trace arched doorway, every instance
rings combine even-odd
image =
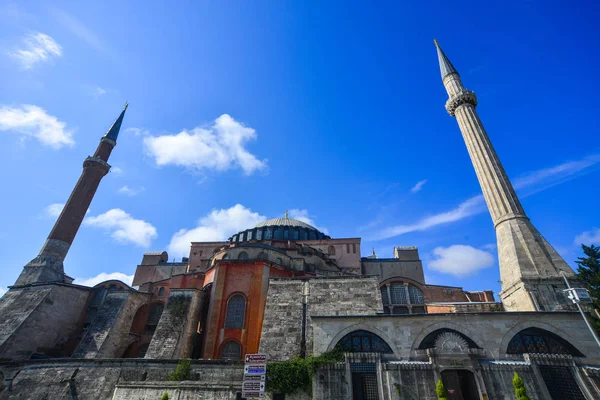
[[[474,374],[471,371],[462,369],[450,369],[442,372],[442,381],[447,392],[449,400],[480,400],[479,392]]]
[[[373,362],[350,362],[350,368],[352,375],[352,396],[353,400],[379,400],[379,393],[376,364]],[[339,340],[336,346],[346,353],[379,353],[386,354],[393,353],[389,345],[379,336],[371,332],[364,330],[357,330],[349,333]]]

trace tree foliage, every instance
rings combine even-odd
[[[167,392],[165,392],[161,398],[161,400],[169,400],[169,396]]]
[[[441,379],[437,381],[436,388],[436,392],[438,399],[439,400],[446,400],[448,399],[446,390]]]
[[[600,309],[600,246],[596,246],[592,245],[588,246],[582,244],[582,249],[586,257],[578,257],[576,262],[578,266],[577,274],[578,278],[586,284],[589,290],[590,295],[596,298],[594,301],[594,306],[596,309]]]
[[[167,379],[170,381],[179,381],[190,380],[191,376],[191,361],[183,359],[179,361],[175,371],[167,375]]]
[[[299,391],[311,393],[312,389],[312,379],[315,372],[318,368],[327,364],[344,361],[344,355],[342,350],[338,346],[331,351],[318,356],[310,356],[305,358],[299,357],[290,360],[268,363],[267,368],[267,385],[266,390],[270,392],[274,392],[290,394]]]
[[[513,386],[514,386],[517,398],[517,400],[530,400],[530,399],[527,395],[526,389],[523,381],[519,375],[515,372],[514,371],[514,376],[512,382]]]

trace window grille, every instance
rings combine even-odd
[[[244,251],[243,251],[238,254],[238,260],[244,260],[248,259],[248,254]]]
[[[388,353],[392,353],[392,351],[388,344],[380,337],[370,332],[362,330],[358,330],[350,333],[343,337],[338,343],[342,350],[346,352],[367,352]]]
[[[391,304],[407,304],[408,300],[407,301],[406,289],[404,283],[400,282],[393,282],[390,287],[391,297]]]
[[[336,250],[334,246],[332,245],[331,244],[328,248],[328,255],[334,255],[336,254]]]
[[[417,287],[413,285],[409,285],[408,288],[409,293],[410,301],[413,304],[424,304],[424,297],[422,291]]]
[[[243,328],[244,322],[245,311],[246,301],[243,295],[237,294],[232,296],[229,300],[227,304],[227,310],[225,322],[225,328]]]
[[[583,357],[584,355],[572,345],[562,338],[550,332],[537,328],[529,328],[518,333],[512,338],[508,345],[507,354],[539,353],[552,354],[566,354],[578,357]]]
[[[387,305],[389,304],[389,300],[387,288],[386,286],[385,286],[380,287],[380,288],[382,300],[383,305]]]
[[[228,341],[222,347],[220,359],[239,360],[241,359],[241,348],[238,342],[232,341]]]

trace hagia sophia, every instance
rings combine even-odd
[[[458,72],[436,41],[442,82],[448,94],[445,110],[457,120],[496,230],[501,290],[496,297],[491,290],[467,291],[460,287],[427,284],[417,246],[394,246],[392,259],[361,254],[361,237],[332,237],[305,222],[290,218],[287,213],[232,235],[222,242],[190,242],[189,255],[180,262],[170,262],[166,251],[146,252],[136,268],[132,286],[112,279],[91,287],[74,284],[62,265],[103,177],[110,171],[109,158],[116,145],[127,106],[101,140],[93,156],[84,159],[83,172],[39,254],[23,268],[21,275],[0,300],[0,399],[159,399],[165,393],[176,399],[241,399],[245,354],[265,353],[270,362],[317,356],[338,348],[344,352],[344,361],[321,366],[312,377],[312,392],[266,393],[271,400],[332,399],[355,400],[438,399],[436,384],[442,381],[449,400],[514,400],[513,375],[520,374],[530,399],[600,399],[600,350],[576,307],[565,295],[566,279],[578,283],[574,272],[529,220],[476,111],[478,100],[475,93],[465,88]],[[167,379],[181,359],[191,359],[191,379],[179,382]]]

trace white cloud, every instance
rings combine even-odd
[[[574,241],[577,246],[584,244],[588,246],[592,244],[596,245],[600,245],[600,228],[592,228],[592,230],[583,232],[576,236]]]
[[[187,256],[189,252],[191,242],[212,241],[224,241],[231,235],[238,232],[252,227],[266,219],[266,217],[254,212],[240,204],[236,205],[227,209],[214,209],[207,215],[199,220],[197,228],[189,229],[182,229],[174,234],[168,247],[168,250],[171,255],[176,257]]]
[[[58,120],[57,118],[48,114],[43,108],[33,105],[24,104],[17,107],[4,106],[0,106],[0,131],[8,131],[18,133],[24,138],[34,137],[44,145],[48,146],[55,149],[59,149],[65,146],[71,146],[75,143],[72,137],[72,132],[66,129],[66,123]]]
[[[105,273],[103,272],[93,277],[87,278],[76,278],[73,283],[79,285],[93,287],[102,282],[109,280],[118,280],[123,282],[130,286],[131,286],[133,279],[134,275],[127,275],[121,272]]]
[[[119,167],[111,167],[110,172],[116,175],[122,175],[124,171]]]
[[[146,151],[155,161],[158,166],[172,165],[181,166],[196,172],[211,170],[224,171],[238,166],[248,175],[258,170],[266,168],[267,164],[266,160],[259,160],[245,148],[246,142],[256,139],[257,135],[254,129],[245,126],[235,120],[227,114],[223,114],[215,120],[213,125],[209,127],[197,127],[189,131],[185,130],[175,135],[151,136],[144,137],[144,144]]]
[[[437,271],[461,277],[471,275],[482,269],[490,267],[494,264],[495,260],[493,255],[485,251],[466,245],[453,245],[448,247],[436,247],[433,251],[433,255],[434,259],[428,263],[430,268]]]
[[[585,170],[597,164],[600,160],[600,154],[585,157],[579,160],[567,162],[556,166],[537,170],[526,174],[514,180],[514,187],[519,190],[525,192],[519,197],[523,198],[542,191],[554,186],[575,178],[586,172]],[[370,235],[370,239],[375,240],[379,240],[417,231],[422,231],[443,224],[457,221],[482,212],[486,210],[484,198],[481,194],[468,199],[451,210],[425,217],[412,224],[402,225],[398,225],[386,228]]]
[[[417,183],[410,189],[411,193],[415,193],[420,191],[427,182],[428,180],[426,179],[424,180],[422,180]]]
[[[320,231],[326,234],[328,234],[329,233],[327,229],[328,228],[318,227],[313,220],[309,215],[308,210],[304,209],[291,209],[293,210],[289,210],[289,216],[290,218],[298,220],[308,224],[314,227]]]
[[[73,16],[61,10],[55,9],[51,13],[58,22],[60,26],[67,29],[76,36],[98,50],[106,52],[107,48],[103,41],[91,30]]]
[[[3,287],[0,287],[0,297],[1,297],[7,292],[7,288]]]
[[[413,232],[426,230],[435,226],[443,224],[457,221],[485,210],[485,203],[482,195],[477,195],[460,204],[455,208],[448,211],[436,214],[422,219],[413,224],[405,225],[399,225],[383,229],[372,236],[371,239],[378,240]]]
[[[131,215],[120,209],[112,209],[107,212],[94,217],[89,217],[83,220],[85,225],[106,229],[110,233],[111,237],[121,243],[131,243],[143,247],[149,247],[152,240],[158,236],[156,228],[146,221],[133,218]]]
[[[149,131],[145,129],[141,128],[131,127],[127,128],[126,128],[124,132],[127,133],[132,133],[136,136],[147,136],[149,135]]]
[[[118,189],[119,193],[132,197],[137,195],[145,191],[145,188],[143,187],[136,189],[131,188],[126,185],[125,185]]]
[[[54,203],[49,205],[44,209],[44,211],[45,215],[49,217],[58,217],[62,211],[63,207],[64,209],[64,204],[62,203]]]
[[[14,58],[17,59],[25,69],[31,69],[37,64],[42,62],[49,61],[54,58],[62,56],[62,47],[51,37],[42,33],[36,33],[28,36],[24,40],[23,48],[17,50],[9,54]]]
[[[100,87],[96,87],[94,90],[94,98],[96,98],[96,99],[107,93],[107,90]]]

